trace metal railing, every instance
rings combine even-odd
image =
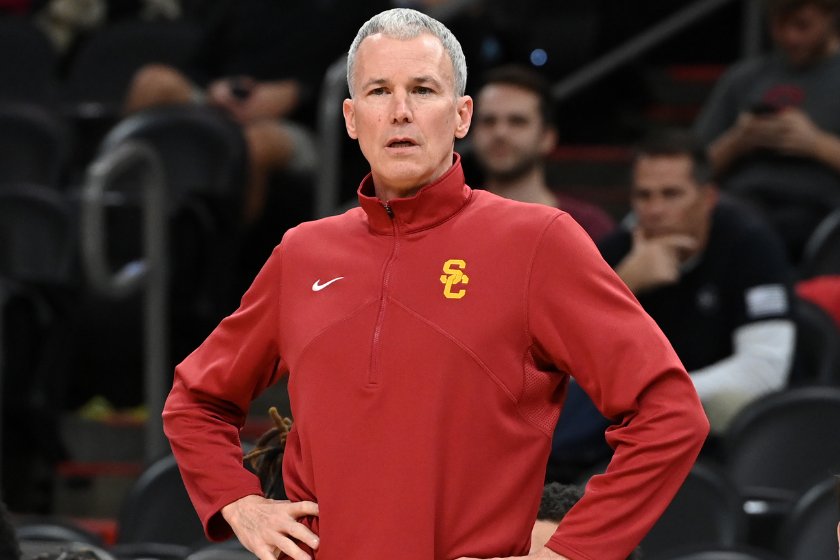
[[[695,24],[732,2],[741,1],[744,7],[744,27],[742,33],[742,57],[756,56],[761,52],[763,32],[763,0],[697,0],[624,44],[596,60],[554,85],[551,92],[557,102],[571,97],[634,59]],[[346,55],[329,67],[325,76],[318,107],[318,133],[322,151],[316,178],[316,218],[332,215],[338,209],[340,182],[341,150],[342,136],[345,132],[342,121],[342,101],[347,93],[346,76]],[[471,0],[464,0],[463,5],[471,5]]]
[[[167,391],[168,367],[168,301],[167,215],[168,201],[166,197],[164,169],[160,156],[149,144],[132,140],[123,143],[100,157],[89,167],[83,188],[80,226],[82,262],[87,277],[94,290],[106,298],[117,300],[125,298],[142,290],[144,294],[144,399],[148,414],[145,437],[145,461],[149,463],[170,451],[170,447],[163,431],[162,413]],[[143,218],[143,258],[130,262],[115,273],[111,272],[106,250],[107,244],[106,212],[111,200],[119,201],[120,197],[109,191],[116,179],[129,171],[138,173],[141,187]]]
[[[709,16],[718,10],[737,0],[698,0],[675,13],[649,29],[567,77],[552,87],[551,93],[555,101],[561,101],[577,93],[648,51]],[[745,10],[745,28],[743,34],[742,55],[751,56],[760,53],[762,32],[762,9],[761,0],[739,0],[744,2]]]

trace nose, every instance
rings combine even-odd
[[[391,110],[392,114],[391,119],[392,124],[400,124],[413,122],[413,110],[411,98],[407,91],[401,91],[397,90],[392,97]]]

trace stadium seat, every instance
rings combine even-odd
[[[781,560],[781,558],[769,551],[752,548],[743,548],[739,547],[734,549],[720,549],[716,548],[706,549],[691,549],[687,551],[653,557],[644,556],[645,560]]]
[[[809,301],[794,297],[794,310],[797,327],[796,348],[790,379],[790,386],[809,385],[840,385],[840,333],[832,317],[819,306]]]
[[[745,520],[741,504],[736,491],[718,468],[710,463],[696,463],[669,506],[641,543],[641,549],[646,558],[658,557],[668,552],[690,546],[714,546],[725,548],[745,542]]]
[[[836,491],[837,479],[832,476],[811,489],[799,500],[787,519],[780,535],[778,550],[788,560],[834,560],[838,554],[837,527],[840,522],[840,510],[838,510],[838,496]]]
[[[235,538],[221,543],[215,543],[199,550],[187,557],[186,560],[255,560],[257,557],[250,552]]]
[[[143,543],[169,544],[190,547],[196,543],[210,544],[205,537],[202,525],[190,500],[182,479],[174,456],[170,455],[153,463],[136,482],[124,503],[119,522],[118,546]],[[125,552],[121,547],[119,556]]]
[[[57,519],[36,519],[32,521],[26,521],[15,529],[18,540],[64,542],[74,542],[98,546],[103,546],[102,539],[97,536],[71,524]]]
[[[2,185],[0,189],[0,276],[23,282],[54,284],[70,281],[76,242],[71,214],[63,197],[52,189],[36,185]]]
[[[41,558],[41,555],[50,555],[43,557],[54,558],[59,558],[62,553],[67,552],[85,552],[92,553],[99,560],[117,560],[117,558],[109,552],[99,547],[87,543],[70,541],[36,540],[23,539],[19,542],[22,555],[22,559],[32,559]]]
[[[173,306],[173,330],[179,337],[173,344],[175,357],[182,358],[203,340],[222,318],[234,310],[239,297],[232,288],[236,269],[235,259],[240,232],[240,209],[247,173],[247,149],[240,127],[212,108],[188,106],[155,108],[131,116],[115,127],[102,142],[101,149],[103,153],[127,139],[140,139],[150,142],[162,156],[168,189],[171,193],[173,212],[171,224],[170,246],[172,277],[170,300]]]
[[[33,26],[30,21],[19,18],[0,18],[0,100],[35,103],[43,105],[51,105],[56,99],[56,86],[55,75],[56,57],[53,47],[45,35]]]
[[[36,105],[17,103],[0,103],[0,184],[9,183],[29,183],[57,188],[69,154],[69,137],[66,129],[61,121],[46,110]]]
[[[158,150],[164,161],[168,186],[176,197],[196,195],[220,198],[235,202],[241,197],[247,171],[247,149],[240,127],[221,113],[210,108],[194,106],[170,106],[146,110],[125,119],[108,134],[101,144],[100,153],[104,153],[127,139],[140,139],[148,141]]]
[[[737,488],[749,517],[750,543],[772,548],[775,544],[782,519],[790,512],[794,504],[807,490],[827,476],[840,471],[840,447],[836,442],[840,427],[840,389],[831,387],[803,387],[765,397],[747,406],[733,421],[724,437],[724,449],[728,476]]]
[[[804,249],[802,261],[800,265],[800,278],[805,279],[812,278],[816,276],[832,274],[840,274],[840,208],[831,213],[823,220],[810,237]]]
[[[190,22],[164,23],[127,22],[110,26],[98,32],[78,53],[69,71],[67,90],[68,101],[77,106],[77,113],[81,116],[105,116],[119,114],[130,83],[137,70],[146,64],[161,63],[177,67],[185,65],[197,50],[201,37],[201,30],[197,25]]]
[[[796,499],[815,483],[829,474],[840,471],[840,447],[835,442],[840,429],[840,389],[825,387],[806,387],[768,396],[750,405],[736,417],[725,436],[726,465],[729,476],[744,497],[751,498],[770,497],[784,495]]]

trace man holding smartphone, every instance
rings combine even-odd
[[[791,259],[797,261],[806,240],[817,223],[831,209],[840,205],[840,46],[837,28],[840,0],[766,0],[771,35],[777,48],[772,53],[735,65],[721,79],[695,125],[695,133],[702,144],[707,147],[709,159],[723,189],[755,200],[767,211],[775,228],[784,237]]]

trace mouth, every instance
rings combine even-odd
[[[418,145],[415,141],[407,138],[397,138],[390,141],[387,145],[388,148],[393,148],[397,149],[404,148],[409,148],[414,147]]]

